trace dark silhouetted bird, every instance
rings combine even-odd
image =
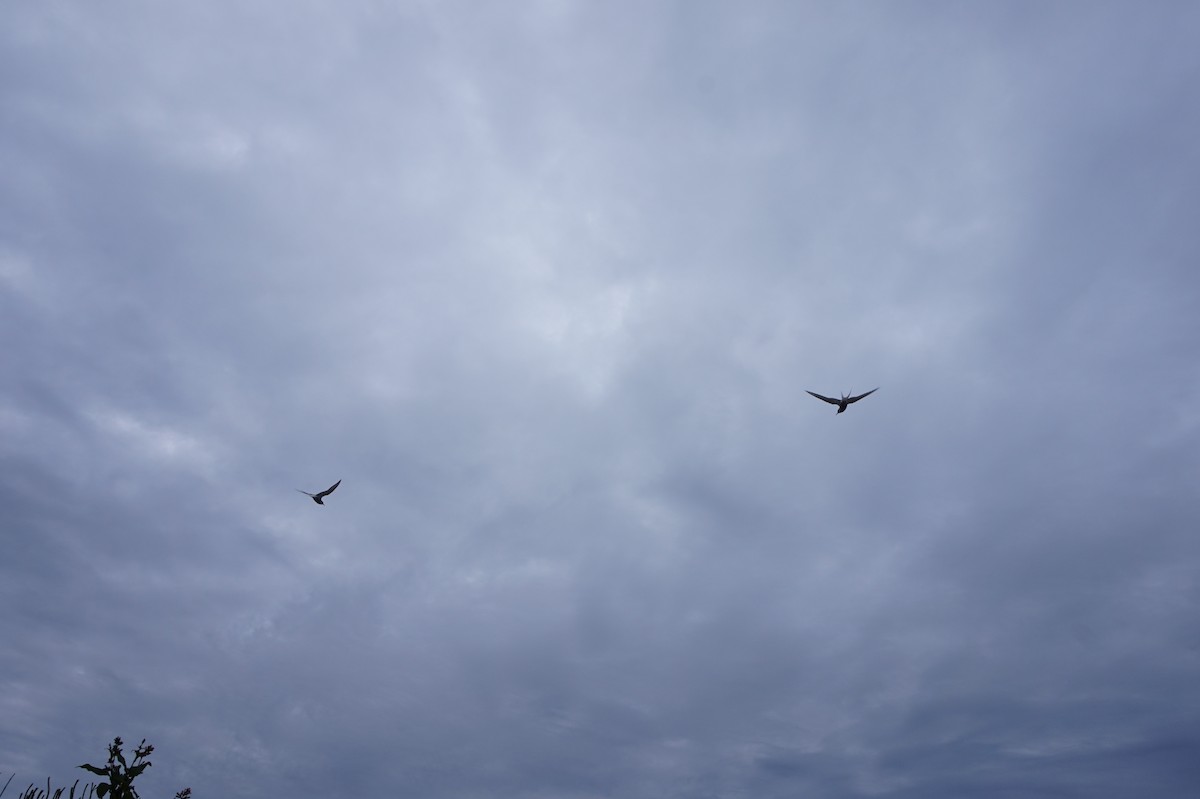
[[[318,493],[314,494],[301,490],[297,489],[299,492],[311,497],[313,501],[320,505],[324,505],[323,498],[332,493],[340,484],[341,480],[339,479],[338,481],[327,489]]]
[[[811,391],[805,391],[812,396],[831,404],[838,405],[837,413],[839,414],[845,411],[849,404],[851,404],[868,396],[878,390],[878,386],[877,388],[857,396],[848,396],[843,394],[840,400],[827,397],[817,394]]]

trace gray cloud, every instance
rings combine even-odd
[[[932,2],[899,8],[533,3],[520,9],[362,2],[281,12],[277,7],[14,6],[0,12],[0,323],[7,358],[0,376],[0,601],[0,772],[65,782],[115,734],[158,746],[142,795],[255,796],[398,793],[433,797],[1180,796],[1196,781],[1197,429],[1197,191],[1196,12],[1185,3],[970,7]],[[843,415],[805,395],[882,388]],[[322,509],[298,493],[344,482]]]

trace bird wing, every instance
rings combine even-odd
[[[823,396],[811,391],[806,390],[806,394],[807,393],[814,397],[824,401],[831,404],[838,405],[841,403],[837,400],[827,397]]]
[[[301,493],[311,497],[315,495],[308,492],[298,489],[296,490]]]
[[[332,493],[340,484],[341,480],[337,481],[337,482],[327,489],[315,495],[317,497],[324,497]]]
[[[860,395],[846,399],[847,403],[852,403],[857,401],[868,396],[878,390],[878,386],[877,388]]]

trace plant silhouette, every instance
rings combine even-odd
[[[133,785],[133,781],[152,764],[147,758],[153,751],[153,745],[146,744],[145,738],[134,750],[133,766],[128,765],[122,751],[123,742],[119,736],[108,746],[109,758],[104,768],[84,763],[80,767],[102,777],[107,777],[109,781],[97,783],[95,791],[97,798],[104,799],[107,795],[111,799],[141,799]]]
[[[124,742],[117,736],[108,747],[108,758],[106,764],[102,767],[86,763],[78,767],[106,779],[96,784],[86,784],[77,799],[141,799],[133,785],[135,779],[151,766],[151,762],[147,759],[154,749],[153,745],[147,744],[145,739],[134,749],[132,764],[127,761],[122,749]],[[50,782],[48,778],[45,789],[31,785],[16,799],[63,799],[66,788],[59,788],[51,792]],[[191,788],[186,788],[176,793],[175,799],[191,799]],[[76,799],[76,790],[79,784],[77,780],[69,789],[66,799]],[[1,798],[12,779],[11,775],[0,791]]]

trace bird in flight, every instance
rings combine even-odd
[[[810,395],[831,404],[838,405],[837,413],[839,414],[845,411],[849,405],[868,396],[878,390],[878,386],[877,388],[857,396],[848,396],[843,394],[840,400],[827,397],[817,394],[811,391],[805,391]]]
[[[311,497],[313,501],[320,505],[324,505],[323,498],[332,493],[340,484],[340,478],[337,482],[325,490],[315,494],[297,489],[299,492]]]

